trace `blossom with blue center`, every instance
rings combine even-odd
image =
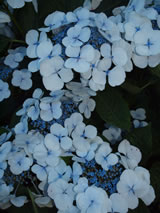
[[[37,48],[41,42],[46,41],[47,41],[47,34],[45,33],[40,33],[40,36],[38,32],[39,31],[33,30],[31,30],[27,32],[26,37],[26,42],[29,46],[27,48],[27,56],[31,58],[36,58],[37,56]]]
[[[109,144],[107,143],[103,144],[99,147],[99,148],[95,156],[95,159],[98,164],[101,165],[104,170],[108,170],[110,166],[111,166],[115,165],[118,161],[118,158],[116,154],[111,153],[112,150]]]
[[[16,175],[18,175],[22,173],[24,171],[25,171],[29,170],[31,166],[33,163],[33,159],[29,157],[26,157],[26,155],[24,151],[19,152],[15,153],[13,157],[12,158],[8,160],[8,163],[10,167],[11,172]]]
[[[53,136],[53,140],[57,142],[58,143],[60,143],[61,148],[64,150],[69,150],[72,146],[72,142],[71,138],[68,137],[68,133],[67,128],[65,128],[59,124],[56,123],[54,124],[50,127],[50,131]]]
[[[87,127],[84,123],[80,123],[80,125],[79,123],[75,129],[72,134],[73,142],[73,146],[75,147],[76,151],[84,152],[89,151],[90,147],[90,143],[91,139],[94,139],[97,135],[97,130],[94,126],[90,125],[87,125]]]
[[[18,67],[19,63],[23,60],[25,55],[26,55],[26,48],[24,47],[17,47],[17,48],[13,50],[14,49],[9,49],[8,51],[9,55],[6,56],[4,62],[4,64],[9,66],[9,67],[13,69]]]
[[[39,101],[42,96],[43,96],[43,92],[40,88],[36,88],[38,89],[35,89],[32,95],[32,98],[29,98],[25,100],[23,104],[23,108],[16,112],[17,117],[18,116],[22,116],[24,118],[20,120],[23,124],[23,126],[25,125],[27,121],[26,122],[26,118],[28,118],[28,117],[32,119],[33,120],[34,120],[38,119],[40,112]],[[22,126],[21,124],[20,128]]]
[[[53,182],[55,182],[60,179],[62,179],[68,182],[70,179],[72,172],[71,167],[66,165],[65,161],[61,160],[60,160],[59,164],[53,168],[49,170],[51,171],[48,172],[48,182],[49,184]]]
[[[160,31],[159,30],[155,30],[149,29],[151,30],[144,30],[136,33],[135,37],[134,35],[135,48],[136,52],[140,55],[146,56],[155,55],[160,53],[160,43],[159,39],[160,35]]]
[[[80,103],[78,108],[79,108],[80,113],[84,113],[84,114],[86,118],[90,118],[91,116],[91,112],[94,111],[96,104],[94,100],[90,98],[86,98]]]
[[[76,197],[76,203],[78,207],[81,211],[82,212],[90,212],[97,213],[95,212],[104,213],[109,209],[110,203],[110,202],[108,198],[107,194],[103,189],[93,186],[91,186],[87,188],[85,192],[79,193]]]
[[[55,182],[50,184],[47,191],[50,198],[51,197],[54,201],[56,206],[59,210],[64,210],[62,211],[69,210],[72,206],[73,202],[75,193],[73,190],[73,184],[69,183],[66,183],[68,182],[62,179],[60,179]]]
[[[31,171],[36,174],[37,178],[41,181],[45,181],[46,180],[48,175],[48,171],[49,169],[45,163],[38,163],[40,164],[35,164],[31,167]]]
[[[124,197],[127,202],[128,206],[128,208],[133,209],[137,207],[138,205],[138,198],[139,198],[143,197],[147,192],[148,194],[149,188],[149,184],[148,184],[144,181],[141,179],[139,179],[135,172],[132,170],[125,170],[122,174],[120,178],[120,180],[117,185],[117,187],[118,193],[119,193]]]
[[[10,92],[8,83],[3,81],[0,79],[0,102],[3,101],[3,100],[8,98],[11,94],[11,92]]]
[[[124,25],[125,32],[125,36],[126,40],[131,41],[135,40],[134,39],[135,34],[140,31],[146,28],[152,27],[151,26],[151,21],[145,17],[140,15],[141,14],[138,14],[134,12],[131,12],[133,13],[129,14],[128,20]]]
[[[70,116],[70,117],[65,120],[64,124],[65,126],[68,130],[69,135],[71,135],[73,131],[74,131],[78,124],[82,122],[83,120],[83,118],[81,114],[76,112],[74,113]]]
[[[62,114],[61,103],[60,101],[54,101],[54,98],[50,97],[45,97],[41,99],[40,108],[41,109],[40,112],[40,116],[42,120],[46,121],[50,121],[54,118],[56,119],[60,118]]]
[[[130,113],[133,119],[141,120],[141,121],[146,119],[146,113],[145,109],[141,108],[139,108],[135,110],[131,110]]]
[[[138,128],[147,126],[149,124],[145,121],[133,120],[133,122],[134,128]]]
[[[45,163],[50,166],[54,166],[58,165],[58,164],[60,160],[59,156],[60,156],[62,151],[61,151],[59,142],[54,140],[54,136],[50,133],[45,136],[44,140],[43,142],[43,138],[41,142],[41,143],[36,146],[33,153],[34,158],[40,163]]]
[[[47,16],[44,22],[45,26],[48,26],[45,28],[40,28],[41,31],[48,32],[59,27],[64,25],[68,23],[67,22],[66,16],[64,12],[56,11],[52,13]]]
[[[74,13],[76,16],[77,25],[81,26],[82,27],[89,25],[90,21],[89,22],[90,14],[90,13],[88,9],[81,7],[77,8],[74,12]]]
[[[64,65],[64,62],[62,58],[58,56],[55,56],[55,57],[43,61],[40,66],[40,72],[43,77],[43,83],[46,89],[52,91],[58,90],[63,88],[64,84],[64,82],[66,83],[71,81],[73,78],[73,73],[71,69],[67,69]]]
[[[13,77],[11,82],[13,86],[20,87],[20,89],[25,90],[27,90],[31,88],[32,87],[32,83],[31,76],[32,76],[31,72],[26,69],[21,69],[23,70],[15,70],[13,73]]]
[[[25,149],[24,150],[28,155],[33,153],[34,152],[34,148],[40,143],[40,138],[38,136],[34,135],[33,136],[30,132],[30,134],[17,134],[14,140],[13,139],[13,143],[18,147],[21,148]]]
[[[73,68],[76,72],[81,73],[87,72],[89,70],[91,61],[93,60],[94,56],[94,50],[92,46],[90,45],[86,45],[81,48],[79,47],[74,47],[68,46],[66,49],[66,54],[69,58],[65,61],[65,66],[68,68]]]
[[[66,47],[70,45],[71,46],[82,46],[83,44],[84,43],[88,41],[90,37],[91,32],[89,28],[87,27],[82,28],[78,25],[74,25],[76,26],[69,28],[69,30],[67,32],[67,36],[64,38],[63,38],[62,42],[65,47],[66,45]]]
[[[111,144],[115,144],[116,142],[121,140],[121,130],[122,129],[118,128],[112,126],[107,129],[102,132],[104,133],[102,133],[105,138],[107,138],[107,139]]]
[[[136,147],[132,145],[130,145],[129,141],[125,140],[121,141],[121,142],[118,147],[119,154],[121,159],[121,162],[124,167],[128,169],[134,169],[138,164],[141,161],[142,155],[139,149]]]

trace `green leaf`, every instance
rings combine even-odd
[[[35,29],[39,28],[38,27],[38,15],[35,11],[32,3],[26,3],[24,7],[16,10],[14,10],[14,14],[13,14],[18,24],[21,28],[25,36],[25,34],[26,34],[28,30]]]
[[[137,208],[133,210],[129,210],[128,213],[150,213],[149,208],[140,200],[139,199],[139,204]]]
[[[153,164],[150,170],[151,180],[151,184],[155,190],[156,196],[158,200],[160,197],[160,183],[159,185],[160,177],[160,162],[156,162],[158,163]]]
[[[152,152],[152,140],[151,125],[149,124],[148,126],[140,128],[137,128],[133,130],[129,133],[128,134],[126,137],[130,142],[133,146],[134,145],[139,148],[142,153],[143,157],[142,155],[143,162],[144,162],[148,159]]]
[[[0,54],[2,54],[7,48],[10,42],[10,39],[8,37],[1,35],[0,36]]]
[[[120,93],[115,90],[115,88],[113,88],[107,87],[105,91],[98,94],[95,99],[96,101],[96,109],[100,117],[107,123],[126,130],[129,130],[131,126],[130,115],[129,107],[128,106],[124,99],[122,97]]]
[[[160,65],[159,65],[154,68],[150,68],[151,73],[156,76],[160,78]]]
[[[139,87],[135,85],[130,83],[129,81],[125,81],[121,86],[123,89],[132,94],[135,95],[141,92],[141,88],[139,88]]]
[[[108,17],[110,15],[112,15],[112,10],[117,7],[122,6],[123,6],[127,5],[129,1],[127,0],[113,0],[115,1],[111,0],[103,0],[99,6],[95,11],[98,12],[103,12],[107,13]]]

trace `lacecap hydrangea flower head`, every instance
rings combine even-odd
[[[26,34],[27,52],[27,56],[35,59],[29,63],[28,68],[31,72],[35,72],[39,70],[42,77],[45,88],[50,91],[62,89],[66,83],[79,79],[82,85],[90,87],[93,91],[104,90],[106,83],[114,87],[122,84],[125,80],[126,76],[126,72],[131,72],[133,69],[133,63],[142,69],[148,65],[153,67],[159,64],[159,57],[160,51],[158,38],[160,33],[158,25],[158,13],[155,7],[150,7],[143,1],[130,1],[128,6],[118,10],[118,8],[113,11],[114,16],[108,17],[103,13],[95,13],[90,11],[84,7],[77,8],[75,11],[65,13],[60,11],[56,11],[48,15],[44,21],[45,27],[38,30],[31,30]],[[156,27],[154,26],[157,21]]]
[[[113,152],[110,144],[97,135],[97,128],[92,125],[86,125],[81,114],[77,112],[73,112],[68,118],[64,119],[63,123],[54,122],[53,124],[50,124],[50,128],[44,131],[41,127],[39,131],[31,128],[24,133],[15,133],[16,127],[9,135],[5,134],[1,135],[0,156],[0,181],[0,208],[5,209],[12,205],[19,207],[23,206],[28,200],[27,196],[19,192],[20,188],[24,185],[29,188],[34,187],[30,192],[36,204],[40,207],[53,207],[54,204],[59,212],[110,212],[116,212],[125,213],[130,209],[134,209],[138,206],[140,198],[146,205],[150,205],[155,198],[154,190],[150,183],[150,175],[148,170],[138,165],[141,161],[142,155],[139,149],[132,145],[127,139],[122,139],[118,146],[118,152]]]
[[[150,175],[148,170],[139,165],[142,157],[141,151],[127,140],[121,129],[110,125],[103,133],[107,140],[101,138],[96,127],[86,122],[82,114],[88,119],[95,108],[96,103],[92,96],[96,96],[96,92],[104,90],[107,84],[113,87],[121,85],[125,81],[126,73],[133,71],[133,65],[142,68],[147,66],[154,67],[160,62],[160,47],[159,12],[156,5],[134,0],[129,2],[128,6],[114,9],[113,16],[108,17],[103,13],[94,13],[89,10],[89,5],[86,0],[87,7],[80,7],[72,12],[55,11],[47,16],[44,22],[45,27],[38,30],[32,29],[27,32],[26,37],[27,48],[21,47],[9,50],[4,60],[4,64],[10,68],[12,73],[12,85],[23,90],[29,90],[33,83],[31,78],[37,72],[42,79],[44,89],[36,88],[31,97],[27,98],[16,114],[21,118],[11,131],[0,136],[0,208],[5,209],[13,205],[20,207],[29,201],[29,197],[20,193],[21,186],[27,186],[32,198],[39,207],[56,207],[59,213],[98,213],[115,212],[126,213],[130,210],[137,208],[141,199],[147,205],[151,204],[155,198],[155,192],[150,183]],[[130,112],[133,119],[133,128],[139,128],[149,125],[145,120],[145,109],[139,108]],[[9,97],[10,93],[7,82],[5,82],[5,74],[3,66],[0,84],[0,101]],[[12,2],[8,0],[8,4],[14,8],[22,7],[27,0],[20,3],[16,0]],[[21,68],[21,63],[25,57],[29,57],[30,61],[27,68]],[[112,144],[117,144],[117,151],[112,149]]]

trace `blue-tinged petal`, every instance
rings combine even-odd
[[[94,48],[90,45],[86,45],[82,47],[80,55],[80,58],[82,58],[89,62],[90,62],[94,59],[95,53]]]
[[[33,98],[40,99],[40,98],[43,94],[43,92],[40,88],[36,88],[38,89],[34,89],[36,90],[34,91],[32,96]]]
[[[45,77],[43,77],[43,83],[46,89],[52,91],[58,90],[63,88],[64,84],[64,82],[60,79],[62,78],[59,78],[57,74],[52,74],[52,75]]]
[[[18,134],[23,134],[28,132],[28,123],[24,121],[25,122],[21,122],[16,125],[14,129],[15,133]]]
[[[50,14],[46,17],[44,22],[45,26],[49,26],[52,25],[54,17],[55,12],[54,12]]]
[[[40,116],[42,120],[47,121],[51,121],[53,118],[52,112],[49,110],[41,110],[40,112]]]
[[[22,54],[20,53],[16,53],[14,56],[14,60],[17,62],[21,62],[23,59],[24,58]]]
[[[80,52],[80,47],[76,47],[68,46],[65,51],[66,55],[69,57],[78,57]]]
[[[89,10],[86,8],[79,8],[76,10],[76,14],[79,20],[81,21],[82,20],[89,19]]]
[[[31,106],[27,114],[28,114],[29,117],[33,120],[34,120],[38,119],[40,111],[39,107],[37,106]]]
[[[65,67],[69,68],[73,68],[77,66],[76,63],[77,63],[77,59],[71,58],[70,58],[66,60],[65,63]]]
[[[112,59],[114,64],[116,65],[123,66],[127,63],[128,58],[126,52],[126,51],[119,47],[117,47],[113,49],[112,52],[113,59]]]
[[[1,11],[0,12],[0,23],[7,23],[11,21],[9,16],[5,13]]]
[[[125,72],[123,68],[119,66],[114,67],[113,69],[109,71],[108,78],[109,85],[114,86],[112,87],[120,85],[125,81],[126,76]]]
[[[71,69],[62,68],[58,73],[58,74],[65,83],[70,82],[73,78],[73,73]]]
[[[111,57],[111,47],[108,43],[104,43],[103,46],[102,44],[100,48],[101,54],[103,57],[108,57],[106,58]]]
[[[31,72],[37,72],[40,68],[39,59],[32,61],[28,64],[28,70]]]
[[[37,48],[37,56],[42,59],[46,58],[51,52],[53,47],[52,43],[50,42],[52,41],[44,41],[40,43]]]
[[[27,197],[25,196],[21,196],[17,197],[13,196],[13,198],[12,196],[10,200],[13,205],[17,207],[22,207],[25,203],[27,201]]]
[[[25,3],[24,4],[24,0],[18,1],[20,0],[7,0],[7,3],[13,8],[19,8],[23,7]]]
[[[59,102],[54,102],[56,103],[52,103],[52,110],[53,116],[55,119],[59,119],[60,118],[62,114],[62,110],[60,106],[61,106],[61,103]]]
[[[87,42],[89,40],[91,33],[90,29],[87,27],[86,27],[82,29],[80,33],[79,39],[84,42]]]
[[[27,32],[26,37],[26,43],[29,45],[36,43],[38,41],[38,37],[39,35],[38,31],[34,30],[31,30]]]
[[[69,24],[70,23],[78,21],[77,20],[77,19],[76,15],[72,12],[67,12],[66,17],[66,18]]]
[[[44,41],[47,41],[48,39],[46,32],[41,32],[40,34],[39,41],[40,43]]]
[[[55,46],[54,44],[52,51],[51,56],[59,56],[61,54],[62,50],[62,46],[60,44],[56,44]]]
[[[50,92],[50,97],[51,95],[54,99],[54,101],[58,101],[64,94],[64,91],[62,90],[58,90],[56,91]]]
[[[32,44],[28,46],[26,52],[26,53],[29,58],[37,58],[38,57],[37,54],[37,46],[36,45],[32,45]]]

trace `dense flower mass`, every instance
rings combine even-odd
[[[129,141],[123,139],[119,144],[117,153],[113,153],[111,146],[97,135],[97,129],[93,126],[84,124],[82,115],[77,112],[71,112],[64,120],[63,124],[60,124],[55,121],[51,124],[49,129],[31,130],[24,133],[17,133],[14,140],[5,142],[0,146],[1,178],[1,187],[4,188],[1,192],[1,197],[0,204],[1,208],[6,208],[12,204],[20,206],[27,202],[27,199],[24,195],[22,203],[21,197],[16,197],[17,205],[11,199],[15,195],[20,186],[24,184],[27,186],[38,184],[37,187],[40,192],[39,196],[43,197],[46,201],[43,205],[48,206],[52,199],[58,209],[67,213],[71,208],[86,212],[91,210],[102,212],[110,212],[110,209],[115,209],[120,208],[123,212],[127,212],[128,208],[133,209],[138,206],[138,198],[144,201],[147,206],[155,199],[154,191],[150,183],[150,178],[148,170],[138,166],[141,159],[141,153],[139,149],[134,146],[130,145]],[[65,161],[66,156],[70,158],[72,165],[68,165]],[[122,203],[115,204],[115,199],[122,200]],[[6,195],[2,197],[3,190],[7,190]],[[39,206],[41,201],[37,201]],[[34,96],[38,94],[37,90]],[[142,109],[138,110],[145,112]]]
[[[149,171],[141,166],[142,154],[140,149],[132,144],[128,138],[128,134],[149,126],[145,109],[141,107],[127,112],[132,119],[129,129],[112,125],[112,122],[105,123],[105,128],[99,132],[99,127],[93,124],[91,114],[96,108],[96,96],[98,92],[105,90],[108,86],[115,87],[124,83],[128,72],[132,72],[134,66],[141,68],[157,66],[160,62],[160,10],[156,3],[152,4],[145,0],[141,1],[133,0],[129,2],[128,6],[113,9],[113,16],[108,17],[103,13],[90,12],[91,6],[90,1],[86,0],[83,7],[78,8],[71,12],[54,11],[45,18],[44,26],[39,29],[30,29],[25,36],[26,47],[21,46],[14,49],[9,49],[0,66],[0,102],[12,95],[8,85],[10,80],[15,98],[20,89],[25,93],[21,107],[17,108],[16,115],[19,119],[11,129],[5,126],[6,132],[0,135],[0,209],[7,209],[12,205],[19,207],[30,201],[29,197],[21,192],[21,187],[27,187],[32,199],[39,207],[56,207],[58,213],[125,213],[138,207],[140,198],[147,206],[151,204],[155,198],[155,192],[151,184]],[[36,9],[37,1],[33,0],[6,0],[6,4],[13,8],[22,8],[26,2],[32,2]],[[0,13],[3,23],[10,22],[8,16]],[[40,86],[34,85],[34,81],[40,82]],[[25,92],[33,87],[33,91]]]

